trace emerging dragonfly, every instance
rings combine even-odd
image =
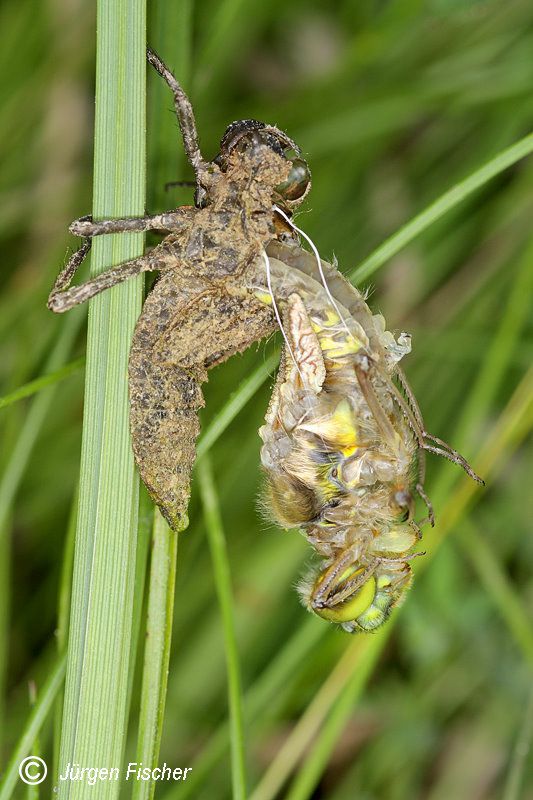
[[[308,609],[350,631],[377,628],[403,596],[411,580],[409,561],[421,529],[414,519],[415,493],[426,503],[431,524],[434,515],[424,489],[424,451],[436,452],[462,466],[475,479],[481,482],[458,452],[426,432],[418,406],[397,363],[411,346],[405,333],[396,342],[380,316],[373,316],[360,293],[342,278],[336,268],[321,261],[312,242],[313,256],[300,246],[299,230],[290,218],[310,190],[310,171],[296,144],[280,129],[252,119],[235,122],[228,126],[215,159],[209,163],[201,155],[192,107],[174,76],[154,52],[148,49],[148,59],[172,91],[185,149],[195,174],[195,205],[137,218],[94,220],[87,216],[72,223],[70,232],[87,239],[57,278],[47,305],[58,314],[141,272],[155,270],[161,273],[146,301],[135,330],[129,361],[130,411],[133,450],[142,479],[168,522],[176,530],[185,529],[196,438],[199,432],[198,409],[204,404],[200,386],[211,368],[281,327],[285,342],[280,370],[263,429],[262,461],[268,480],[267,501],[276,520],[284,527],[300,527],[325,563],[317,575],[301,590]],[[144,256],[121,264],[74,288],[69,285],[89,249],[92,236],[153,229],[166,233],[164,240]]]

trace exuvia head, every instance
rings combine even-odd
[[[189,162],[194,170],[196,187],[195,196],[195,206],[201,208],[208,204],[212,189],[213,163],[225,173],[232,152],[237,148],[243,151],[258,145],[266,145],[292,165],[288,175],[274,189],[274,203],[283,206],[288,210],[301,203],[310,187],[310,171],[305,161],[301,158],[299,148],[287,135],[277,128],[256,120],[242,120],[229,125],[222,139],[219,155],[211,162],[204,159],[200,150],[197,130],[192,106],[187,95],[173,74],[155,52],[148,47],[147,52],[148,61],[165,81],[172,92],[185,150]]]
[[[300,149],[297,144],[278,128],[254,119],[235,121],[229,125],[222,138],[220,146],[220,152],[214,161],[223,171],[227,168],[229,157],[235,150],[242,153],[252,152],[257,148],[265,145],[278,155],[290,162],[291,168],[286,179],[276,187],[274,201],[290,210],[301,203],[308,192],[311,184],[311,176],[309,168],[306,162],[301,156]]]

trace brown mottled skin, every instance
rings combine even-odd
[[[288,167],[273,153],[265,148],[264,161],[274,162],[265,170],[270,184],[250,182],[247,164],[238,163],[224,175],[219,173],[212,205],[204,209],[184,211],[184,230],[167,237],[159,247],[164,264],[161,268],[161,276],[146,301],[133,337],[129,366],[132,442],[142,479],[171,526],[182,530],[187,525],[186,510],[190,492],[190,479],[195,457],[195,441],[199,431],[198,410],[204,403],[200,385],[207,377],[207,370],[257,341],[274,329],[272,311],[243,288],[257,268],[257,255],[273,236],[271,187],[281,182]],[[249,182],[255,191],[243,194],[242,186]]]
[[[141,477],[172,528],[180,530],[186,527],[191,473],[195,457],[195,441],[199,432],[198,410],[204,403],[200,385],[207,377],[207,370],[269,334],[275,328],[272,310],[257,299],[247,286],[264,284],[264,263],[260,253],[276,235],[273,207],[274,187],[286,179],[291,164],[267,146],[258,144],[249,152],[233,152],[228,156],[225,173],[213,164],[205,181],[210,203],[204,208],[186,207],[154,217],[146,227],[159,227],[173,231],[146,256],[114,268],[83,285],[65,290],[74,270],[66,267],[50,296],[49,307],[59,313],[126,278],[145,270],[159,270],[160,276],[145,303],[134,333],[129,362],[130,412],[133,449]],[[118,228],[123,231],[129,221],[111,220],[100,223],[82,219],[72,224],[71,230],[79,235],[97,235]]]

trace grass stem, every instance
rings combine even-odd
[[[79,506],[75,548],[67,671],[59,766],[61,772],[69,764],[121,766],[128,715],[129,671],[123,667],[130,663],[133,599],[135,590],[138,500],[138,478],[134,468],[129,431],[129,409],[127,385],[127,359],[134,326],[142,304],[142,281],[136,278],[93,299],[90,303]],[[93,215],[96,219],[112,216],[132,216],[144,213],[145,155],[145,0],[99,0],[97,7],[97,51],[94,186]],[[131,234],[97,238],[94,245],[91,266],[92,276],[143,251],[143,235]],[[79,798],[89,796],[93,787],[82,781],[60,783],[59,798]],[[99,798],[117,798],[121,786],[116,780],[99,784]]]
[[[246,783],[241,682],[237,643],[235,628],[230,570],[223,527],[220,512],[218,497],[209,456],[204,456],[198,463],[198,475],[203,505],[204,516],[212,559],[216,587],[222,619],[228,678],[228,689],[230,722],[232,793],[233,800],[246,800]]]

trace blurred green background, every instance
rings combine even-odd
[[[279,798],[475,800],[533,798],[533,764],[526,754],[533,732],[533,492],[531,380],[533,269],[533,159],[514,165],[437,222],[372,276],[370,305],[384,313],[390,329],[413,333],[413,353],[404,364],[430,430],[458,447],[489,480],[485,491],[472,488],[456,466],[429,457],[427,491],[436,504],[437,528],[425,531],[426,556],[408,599],[383,634],[356,639],[306,615],[294,588],[312,553],[299,533],[278,531],[261,518],[257,501],[261,485],[258,436],[273,380],[267,381],[211,451],[230,557],[247,720],[246,749],[254,800]],[[204,155],[212,157],[225,126],[232,120],[253,116],[280,126],[301,145],[313,172],[313,189],[298,222],[315,241],[323,257],[350,271],[384,240],[451,186],[533,129],[533,5],[527,0],[355,2],[187,2],[191,27],[174,29],[175,3],[149,3],[148,40],[171,67],[179,65],[195,109]],[[83,311],[65,335],[66,321],[46,311],[47,294],[74,241],[66,226],[91,207],[95,29],[94,7],[79,0],[19,0],[1,5],[0,104],[2,292],[0,302],[1,396],[84,354]],[[43,684],[55,656],[58,597],[68,523],[77,483],[82,420],[83,367],[79,364],[56,385],[0,410],[2,475],[0,479],[0,722],[2,762],[8,758],[29,714],[28,681]],[[161,762],[193,767],[195,783],[158,787],[157,798],[229,798],[229,759],[221,729],[228,714],[222,630],[200,503],[193,490],[190,529],[180,538],[173,644]],[[150,211],[191,201],[190,189],[163,190],[164,182],[188,177],[168,92],[148,74],[148,192]],[[278,340],[265,343],[213,371],[205,391],[204,427],[253,368],[273,352]],[[44,753],[50,748],[51,721],[41,734]],[[132,712],[132,744],[138,693],[136,684]]]

